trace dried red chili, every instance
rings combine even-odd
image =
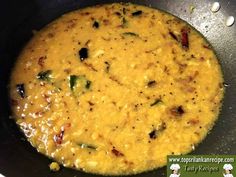
[[[111,151],[115,156],[120,157],[124,156],[124,154],[117,150],[113,147],[112,151]]]
[[[181,44],[184,49],[187,50],[189,49],[189,38],[188,33],[189,35],[189,29],[185,27],[183,29],[182,27],[181,34]]]
[[[64,134],[64,130],[63,130],[58,134],[54,135],[54,142],[58,144],[62,144]]]
[[[175,106],[170,109],[170,113],[174,116],[182,116],[185,112],[182,106]]]

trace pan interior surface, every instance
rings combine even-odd
[[[115,3],[111,4],[90,7],[66,14],[36,33],[20,54],[12,73],[10,87],[11,102],[15,120],[31,144],[40,152],[68,167],[74,168],[88,172],[109,175],[134,174],[161,167],[166,165],[166,156],[173,154],[185,154],[191,152],[205,137],[214,124],[218,116],[224,91],[221,69],[216,56],[208,42],[194,29],[189,25],[176,17],[158,10],[138,5],[126,3]]]

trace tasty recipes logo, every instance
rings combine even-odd
[[[167,173],[167,177],[236,177],[236,155],[180,155],[174,156],[168,156]]]

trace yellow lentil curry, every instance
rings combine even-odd
[[[106,174],[134,174],[166,165],[166,156],[173,154],[185,154],[193,150],[196,145],[202,141],[216,120],[220,109],[224,91],[222,73],[216,57],[211,47],[199,33],[184,22],[177,18],[161,11],[133,4],[115,3],[82,9],[64,15],[36,33],[32,39],[26,46],[20,55],[13,70],[10,85],[10,94],[12,107],[15,119],[29,141],[37,150],[67,167],[71,167],[91,173]]]

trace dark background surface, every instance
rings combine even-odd
[[[8,90],[7,85],[11,69],[16,57],[23,46],[32,36],[32,30],[38,30],[51,21],[66,12],[87,6],[102,3],[119,2],[114,0],[47,0],[1,0],[0,5],[0,104],[0,172],[7,177],[86,177],[95,175],[88,174],[70,169],[63,168],[58,173],[51,173],[48,167],[50,160],[37,152],[31,146],[28,142],[24,141],[21,134],[13,121],[9,119],[10,111],[8,104]],[[185,20],[191,24],[205,36],[215,49],[223,69],[224,77],[227,84],[223,108],[219,119],[211,132],[207,137],[196,149],[192,154],[236,154],[236,55],[236,25],[229,27],[225,27],[225,20],[227,16],[232,15],[236,17],[236,0],[226,1],[220,0],[221,8],[218,13],[211,13],[210,8],[213,0],[133,0],[132,2],[162,9],[175,15]],[[136,177],[164,177],[166,168],[136,175]],[[190,13],[190,5],[195,7],[193,13]]]

